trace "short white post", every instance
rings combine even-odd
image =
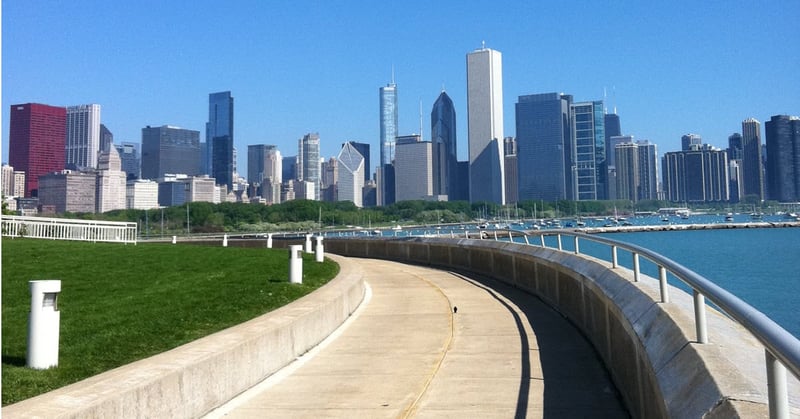
[[[306,234],[305,237],[305,252],[308,253],[312,253],[312,248],[311,239],[312,235],[310,234]]]
[[[60,327],[60,314],[57,304],[57,299],[61,289],[61,280],[36,280],[29,282],[31,297],[31,306],[29,316],[27,343],[27,367],[35,369],[45,369],[58,366],[59,339]]]
[[[316,246],[315,250],[316,262],[320,262],[320,263],[324,261],[324,248],[322,242],[324,237],[320,236],[316,236],[318,237],[315,237],[316,241]]]
[[[273,246],[273,242],[272,233],[269,233],[267,239],[267,248],[272,248]]]
[[[228,243],[227,233],[223,236],[223,240],[222,245],[223,247],[227,247]]]
[[[172,244],[176,244],[177,240],[177,238],[174,234],[172,237]]]
[[[302,284],[302,266],[303,262],[302,255],[302,245],[289,245],[289,277],[290,283]]]

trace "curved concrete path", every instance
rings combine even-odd
[[[519,417],[628,417],[597,355],[573,326],[534,297],[496,282],[466,277],[445,271],[381,260],[347,258],[348,263],[362,264],[371,295],[345,325],[319,347],[269,379],[212,413],[208,417],[244,418],[331,417],[395,418],[400,417]]]

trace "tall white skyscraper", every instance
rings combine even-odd
[[[96,168],[98,163],[97,159],[100,148],[100,120],[101,110],[100,105],[94,104],[87,105],[71,106],[66,108],[66,142],[65,146],[66,158],[66,166],[73,165],[79,167],[92,168]]]
[[[485,46],[467,54],[467,84],[469,167],[470,202],[487,201],[505,205],[503,145],[503,105],[502,82],[502,54]]]

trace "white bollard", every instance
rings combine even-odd
[[[302,284],[302,266],[303,262],[302,257],[302,245],[289,245],[289,277],[290,283]]]
[[[61,290],[61,280],[36,280],[29,282],[31,297],[31,306],[29,316],[27,348],[27,358],[26,363],[29,368],[42,369],[58,366],[60,322],[60,315],[57,304],[58,295]]]
[[[316,262],[323,262],[324,260],[324,248],[322,243],[323,237],[321,236],[317,236],[316,239],[316,248],[315,250]]]
[[[272,234],[270,233],[268,234],[267,243],[267,248],[271,248],[273,247],[273,243]]]
[[[225,234],[223,238],[222,246],[227,248],[228,242],[227,234]]]
[[[312,246],[311,239],[312,235],[310,234],[306,234],[305,237],[305,252],[308,253],[312,253]]]
[[[176,239],[177,237],[173,235],[172,238],[172,244],[176,244]]]

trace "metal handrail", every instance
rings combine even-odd
[[[764,314],[726,290],[684,266],[658,253],[640,246],[611,239],[577,232],[543,232],[534,236],[524,233],[525,244],[534,245],[528,237],[540,236],[540,247],[547,247],[543,236],[557,236],[558,250],[564,251],[562,245],[562,234],[574,237],[575,254],[580,254],[579,238],[611,246],[612,269],[618,267],[617,258],[617,248],[621,248],[631,253],[633,258],[634,282],[639,280],[639,256],[645,257],[658,267],[662,303],[669,302],[667,282],[667,271],[692,289],[693,293],[697,342],[703,344],[708,343],[705,308],[706,297],[730,317],[741,325],[765,347],[766,356],[770,418],[789,418],[788,387],[786,383],[786,368],[800,380],[800,341],[782,327]],[[495,240],[514,240],[508,237],[494,235]]]

